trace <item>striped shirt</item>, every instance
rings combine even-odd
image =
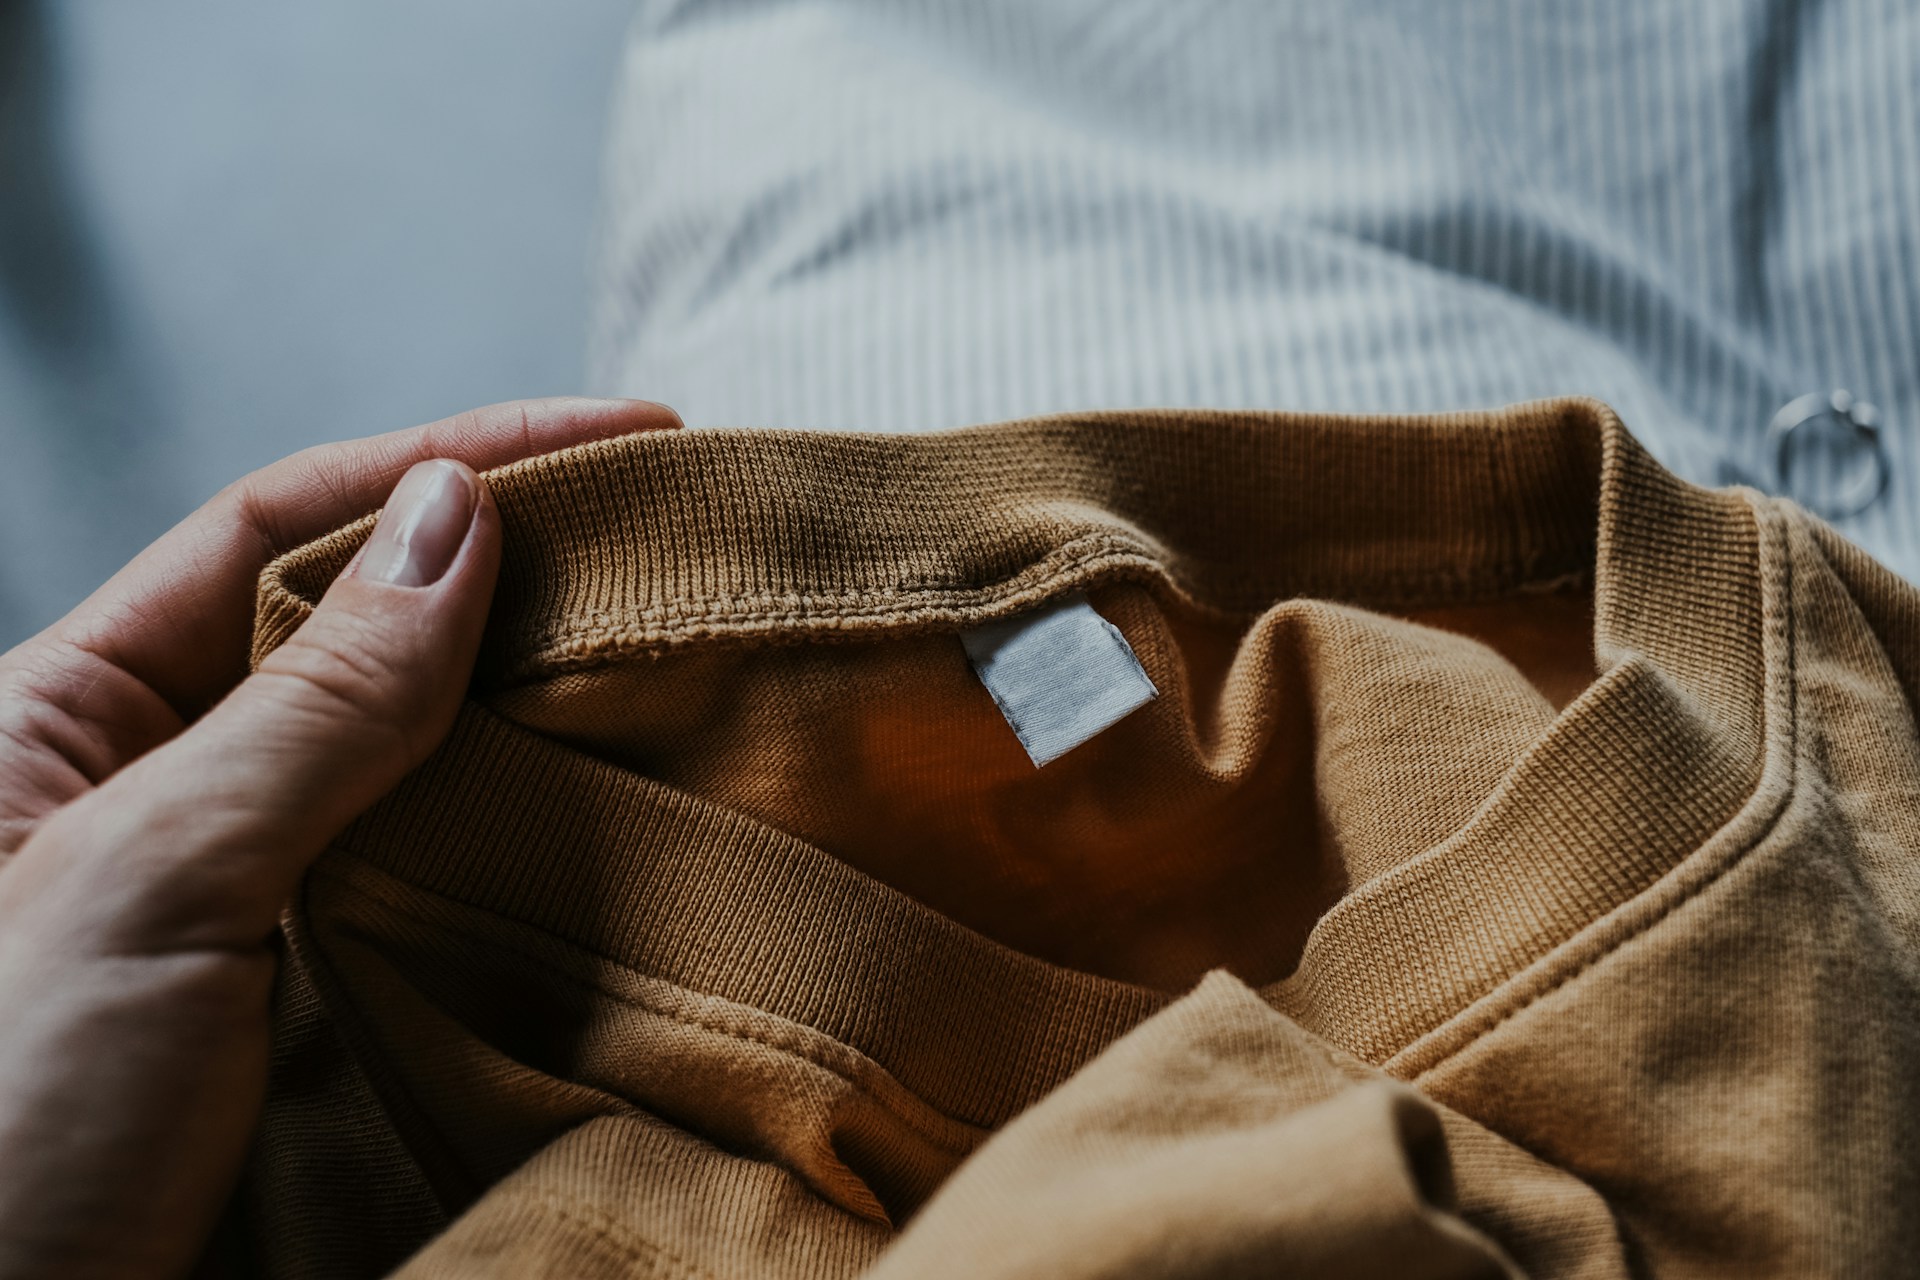
[[[1766,428],[1783,404],[1842,388],[1878,407],[1887,485],[1839,528],[1911,579],[1920,569],[1920,5],[1910,0],[1608,0],[1313,3],[1291,0],[653,0],[637,16],[612,120],[591,359],[595,388],[671,402],[690,423],[916,431],[1070,409],[1159,405],[1421,413],[1581,392],[1608,400],[1666,464],[1700,483],[1752,482],[1833,512],[1877,462],[1864,438],[1824,420],[1792,437],[1784,475]]]

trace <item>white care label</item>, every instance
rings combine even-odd
[[[1035,765],[1043,766],[1085,742],[1158,695],[1157,691],[1120,630],[1096,612],[1083,594],[1075,593],[1028,614],[963,631],[960,637],[971,664]]]

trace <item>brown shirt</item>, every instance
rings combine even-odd
[[[1395,419],[1240,413],[1103,413],[909,437],[711,430],[597,443],[491,474],[506,529],[505,569],[471,701],[448,744],[321,860],[288,917],[272,1094],[241,1204],[265,1274],[833,1276],[1593,1275],[1901,1275],[1920,1254],[1920,595],[1796,508],[1745,491],[1703,492],[1664,473],[1599,404],[1570,399],[1481,414]],[[1036,770],[968,664],[957,632],[1081,590],[1124,633],[1161,696],[1055,762]],[[284,639],[368,532],[369,519],[284,557],[263,578],[257,653]]]

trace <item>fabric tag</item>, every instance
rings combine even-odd
[[[1043,766],[1081,744],[1157,696],[1157,690],[1119,629],[1098,614],[1083,594],[1075,593],[1032,613],[963,631],[960,638],[972,665],[1035,765]]]

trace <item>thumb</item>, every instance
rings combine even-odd
[[[12,872],[27,873],[29,855],[41,852],[35,915],[51,916],[67,940],[119,953],[258,946],[306,867],[341,829],[428,755],[448,731],[468,683],[499,565],[499,517],[480,477],[456,461],[418,463],[401,479],[369,540],[306,622],[218,705],[178,738],[137,761],[52,818],[21,851]]]

